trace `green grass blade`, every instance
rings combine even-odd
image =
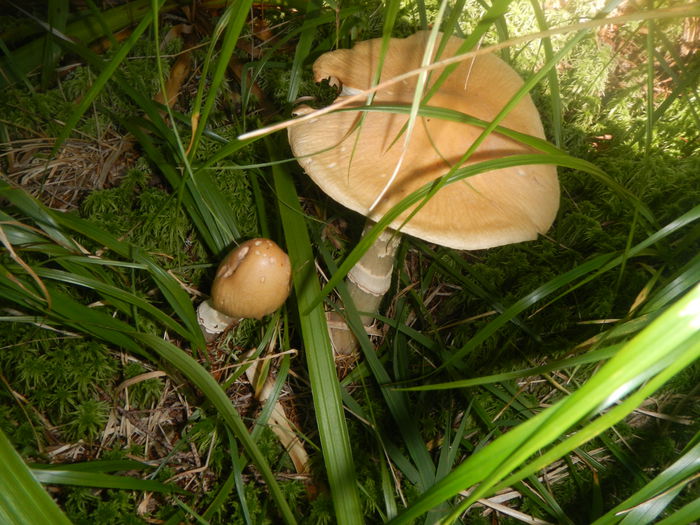
[[[78,13],[74,21],[69,22],[64,33],[70,38],[85,45],[96,39],[110,34],[142,19],[149,11],[150,0],[135,0],[107,10],[96,17],[92,11],[82,11]],[[4,49],[6,56],[0,63],[0,70],[8,70],[15,75],[0,75],[0,88],[7,87],[7,78],[24,79],[28,73],[40,66],[43,57],[42,49],[45,44],[44,38],[37,38],[18,49],[11,51]],[[172,1],[164,10],[171,10],[178,6]],[[108,30],[104,32],[104,23]]]
[[[38,276],[42,278],[54,280],[61,283],[78,286],[96,291],[106,298],[112,298],[127,305],[139,308],[169,329],[187,339],[191,338],[191,332],[175,321],[169,316],[161,310],[142,298],[132,293],[114,285],[106,283],[98,279],[65,271],[45,268],[36,268],[35,270]],[[122,308],[125,313],[129,313],[127,309]]]
[[[375,348],[368,338],[357,311],[344,283],[341,282],[337,287],[345,308],[346,322],[355,335],[360,345],[366,363],[378,384],[382,385],[381,392],[387,407],[392,416],[404,444],[414,464],[396,461],[402,470],[408,477],[413,477],[417,490],[421,491],[425,490],[435,482],[435,467],[415,420],[411,415],[410,401],[404,393],[393,390],[388,386],[395,381],[380,360]],[[328,256],[325,262],[332,272],[336,271],[332,260]]]
[[[151,334],[132,332],[131,336],[151,349],[186,377],[201,390],[243,445],[244,449],[256,466],[265,481],[279,512],[286,523],[292,524],[296,523],[294,516],[265,457],[251,437],[231,401],[221,387],[204,368],[185,352],[164,340]]]
[[[290,72],[290,79],[287,96],[287,101],[292,102],[297,99],[302,77],[302,69],[304,61],[307,59],[312,48],[313,42],[316,37],[316,31],[312,28],[307,28],[302,32],[298,41],[295,47],[295,53]],[[305,14],[307,18],[313,19],[320,10],[322,6],[318,0],[309,0],[306,7]]]
[[[31,463],[31,468],[37,470],[59,470],[81,472],[88,472],[99,473],[134,470],[141,470],[151,468],[151,466],[141,462],[132,460],[95,460],[76,463],[62,464],[47,464]]]
[[[278,164],[272,170],[287,247],[293,270],[293,283],[299,310],[301,331],[304,344],[322,450],[337,520],[340,525],[362,523],[362,515],[356,483],[356,478],[346,421],[344,415],[340,387],[337,377],[331,344],[323,308],[319,304],[311,308],[311,302],[321,291],[315,271],[314,259],[304,217],[292,179]],[[268,143],[268,150],[273,158],[275,149]]]
[[[45,469],[32,469],[32,473],[39,482],[52,485],[69,485],[99,488],[108,488],[130,490],[138,490],[165,493],[180,493],[185,494],[187,492],[174,485],[167,485],[157,481],[140,479],[124,476],[120,476],[91,472],[78,472],[73,470]]]
[[[194,131],[188,156],[190,160],[194,159],[209,117],[217,98],[221,84],[224,80],[230,59],[233,54],[238,38],[250,11],[252,0],[240,0],[229,5],[220,20],[219,25],[225,24],[225,31],[223,41],[216,60],[213,73],[209,85],[205,85],[207,78],[203,75],[198,90],[200,95],[206,91],[206,97],[200,115],[198,111],[198,107],[196,104],[193,111],[193,118],[198,123]],[[211,44],[212,48],[217,43],[214,39]]]
[[[658,522],[657,525],[688,525],[697,523],[697,520],[700,520],[700,498],[697,498],[680,509],[670,516]]]
[[[555,144],[560,148],[562,144],[562,104],[560,88],[558,76],[556,68],[552,68],[547,74],[547,80],[550,91],[552,132]],[[539,0],[530,0],[540,31],[546,31],[548,26],[544,12],[540,4]],[[550,36],[542,39],[542,43],[546,62],[551,62],[554,58],[554,52]]]
[[[661,513],[681,490],[696,477],[700,470],[700,443],[698,443],[666,469],[633,495],[594,522],[594,525],[604,525],[618,523],[650,523]]]
[[[560,360],[549,364],[531,368],[478,377],[470,379],[459,380],[443,383],[428,384],[419,386],[398,388],[401,390],[420,391],[442,390],[458,388],[465,388],[490,384],[494,384],[521,378],[544,374],[552,371],[559,370],[584,364],[597,362],[609,359],[615,355],[622,345],[614,345],[612,346],[603,348],[592,351],[576,357]]]
[[[675,304],[627,345],[578,390],[555,405],[536,415],[473,455],[417,500],[391,523],[395,525],[408,522],[466,488],[479,484],[474,491],[445,522],[450,523],[458,517],[467,505],[489,493],[521,479],[569,451],[608,428],[628,414],[644,399],[681,370],[700,357],[700,285]],[[539,457],[524,469],[506,478],[508,474],[563,433],[582,418],[602,413],[581,431]],[[621,399],[632,391],[627,399]],[[604,412],[610,405],[615,407]]]
[[[52,150],[54,155],[73,131],[78,122],[89,108],[131,50],[141,37],[144,32],[152,22],[154,13],[150,11],[145,14],[129,37],[120,47],[95,80],[92,85],[81,99],[79,103],[66,122],[61,132],[55,142]],[[163,0],[158,4],[162,6]]]
[[[59,525],[71,525],[69,521],[57,505],[32,474],[30,470],[16,452],[4,432],[0,429],[0,484],[3,488],[0,492],[0,522],[7,525],[19,525],[47,523]]]
[[[43,55],[43,61],[41,73],[41,85],[42,89],[46,89],[55,77],[56,69],[61,53],[61,49],[53,40],[48,33],[45,38],[45,43]],[[67,0],[49,0],[47,7],[47,20],[49,27],[62,33],[65,31],[69,10],[69,4]]]

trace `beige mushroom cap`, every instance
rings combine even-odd
[[[377,206],[370,212],[371,205],[387,184],[403,150],[404,138],[395,140],[408,120],[408,115],[374,112],[366,113],[362,126],[351,132],[358,121],[358,112],[335,112],[289,127],[290,144],[299,163],[324,192],[343,205],[376,221],[401,199],[444,174],[459,160],[483,129],[476,126],[435,118],[419,117],[413,130],[406,155],[395,180]],[[555,167],[551,165],[523,165],[483,173],[443,187],[403,228],[402,232],[442,245],[458,249],[478,249],[534,239],[551,226],[559,206],[559,186]],[[452,109],[487,121],[491,121],[523,83],[515,71],[496,56],[488,54],[461,62],[428,105]],[[316,79],[331,77],[332,81],[353,89],[366,89],[377,66],[381,38],[358,43],[352,50],[340,50],[324,54],[314,64]],[[428,37],[428,32],[419,32],[406,39],[391,39],[381,81],[419,67]],[[463,166],[516,154],[535,153],[530,148],[498,133],[492,133]],[[537,109],[527,95],[499,125],[540,138],[545,136]],[[399,83],[377,92],[375,103],[411,104],[416,80]],[[451,37],[441,57],[453,56],[463,40]],[[397,229],[410,213],[410,209],[390,225]],[[438,79],[440,68],[431,77]]]
[[[238,318],[260,318],[275,311],[284,303],[290,292],[291,266],[288,256],[277,244],[267,239],[258,238],[244,242],[226,256],[220,264],[211,291],[211,301],[215,309],[231,317]]]

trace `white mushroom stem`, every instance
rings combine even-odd
[[[197,309],[197,317],[198,323],[203,333],[207,343],[212,342],[222,332],[230,326],[237,324],[240,320],[239,318],[231,317],[224,314],[213,308],[210,298],[200,303]]]
[[[393,230],[385,229],[375,242],[349,272],[346,281],[349,294],[357,310],[363,313],[360,317],[365,328],[371,326],[384,296],[390,287],[395,257],[400,241],[400,234]],[[357,341],[347,327],[336,327],[331,327],[331,335],[334,347],[338,354],[351,354],[357,347]],[[373,225],[368,222],[364,229],[363,234]],[[331,316],[332,321],[338,320],[336,316]]]

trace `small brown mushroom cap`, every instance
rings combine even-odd
[[[288,255],[273,241],[257,237],[243,243],[227,255],[220,264],[211,289],[211,299],[213,307],[226,315],[236,318],[260,318],[278,309],[288,297],[290,291],[291,267]]]
[[[403,151],[404,137],[400,134],[408,120],[408,115],[383,112],[366,112],[361,126],[357,126],[359,112],[332,113],[289,127],[289,138],[293,153],[309,176],[334,200],[376,221],[404,197],[446,173],[458,161],[484,128],[437,118],[419,117],[413,130],[401,168],[380,202],[370,211],[372,204],[387,184]],[[551,226],[559,206],[559,186],[555,167],[551,165],[522,165],[482,173],[441,188],[400,231],[438,244],[458,249],[478,249],[534,239]],[[493,119],[523,83],[515,71],[495,55],[487,54],[463,61],[428,102],[430,106],[449,108],[488,121]],[[378,63],[381,38],[357,43],[352,50],[339,50],[322,55],[313,66],[316,79],[330,78],[332,82],[355,91],[368,88]],[[381,82],[419,67],[427,42],[428,32],[419,32],[407,38],[391,40],[382,71]],[[487,160],[535,152],[521,143],[498,133],[492,133],[462,167]],[[545,138],[538,111],[526,95],[499,125],[540,138]],[[373,103],[411,104],[416,80],[405,80],[377,92]],[[451,37],[441,57],[453,57],[463,40]],[[390,225],[397,229],[410,214],[411,208]],[[432,73],[431,82],[438,78],[442,68]]]

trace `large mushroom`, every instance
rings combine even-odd
[[[419,117],[404,149],[403,133],[408,120],[408,115],[385,112],[367,112],[360,121],[358,112],[347,111],[327,114],[289,127],[291,148],[299,163],[319,187],[334,200],[374,221],[378,220],[401,199],[444,174],[457,164],[484,128],[473,125],[435,118]],[[443,187],[404,225],[413,207],[403,213],[390,226],[408,234],[443,246],[464,250],[482,249],[534,239],[549,229],[559,207],[559,186],[555,167],[551,165],[522,165],[483,173]],[[518,74],[496,55],[486,54],[461,62],[429,100],[428,105],[455,110],[490,122],[523,84]],[[339,50],[323,54],[313,65],[316,82],[325,79],[343,88],[339,98],[371,87],[371,80],[377,69],[382,39],[358,42],[352,50]],[[359,311],[374,313],[390,283],[394,253],[398,245],[394,233],[388,230],[378,244],[367,252],[348,276],[348,286]],[[386,54],[380,82],[420,67],[429,36],[429,32],[419,32],[409,37],[391,40]],[[500,133],[490,134],[462,166],[517,154],[534,153],[529,147]],[[530,97],[526,95],[501,122],[501,126],[540,138],[545,138],[540,117]],[[404,80],[376,92],[373,104],[410,105],[414,95],[417,80]],[[440,58],[453,57],[463,40],[451,36]],[[353,350],[346,337],[336,350],[347,352]],[[436,69],[428,83],[429,88],[444,69]],[[296,112],[305,114],[310,108],[301,106]],[[372,322],[369,314],[362,320],[366,325]],[[400,169],[394,174],[402,154]]]
[[[197,310],[198,320],[206,339],[210,341],[229,326],[243,318],[252,318],[259,319],[277,310],[285,301],[290,293],[291,269],[289,257],[277,244],[268,239],[257,238],[246,241],[230,252],[220,263],[212,286],[210,299],[201,303]]]

